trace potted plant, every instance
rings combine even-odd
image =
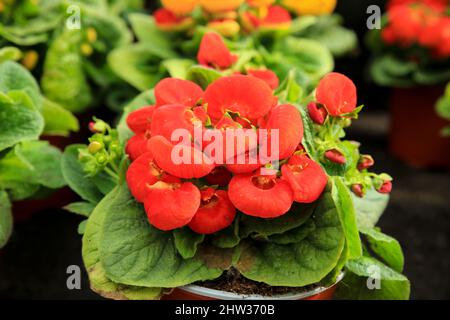
[[[324,77],[313,94],[305,93],[296,81],[295,70],[274,90],[267,78],[196,66],[191,79],[167,78],[157,83],[154,89],[141,94],[126,107],[124,116],[115,129],[99,119],[91,125],[95,132],[87,145],[72,145],[65,150],[61,168],[67,183],[84,200],[67,206],[67,210],[86,216],[78,230],[83,236],[83,258],[92,289],[104,297],[119,299],[155,299],[166,297],[176,288],[171,297],[203,299],[252,298],[330,298],[338,282],[344,285],[335,293],[341,298],[405,299],[409,298],[409,281],[402,275],[403,257],[399,243],[375,227],[387,204],[393,180],[388,174],[374,174],[368,170],[374,162],[371,156],[359,154],[359,143],[344,140],[344,130],[358,115],[356,88],[351,80],[341,74],[331,73]],[[216,43],[213,59],[229,58],[226,47]],[[363,290],[369,276],[382,284],[379,290]],[[203,45],[209,41],[206,34]]]
[[[2,48],[4,62],[0,62],[0,203],[0,247],[4,246],[12,231],[13,220],[12,211],[17,222],[44,208],[52,207],[57,208],[72,201],[72,197],[67,195],[68,190],[57,191],[66,185],[59,164],[63,153],[47,141],[38,139],[43,135],[68,135],[70,131],[79,129],[77,119],[69,112],[58,105],[42,96],[38,84],[30,73],[21,65],[5,58],[17,51],[13,48]],[[50,195],[57,192],[53,197]]]
[[[446,123],[434,113],[434,106],[444,90],[444,85],[450,78],[449,65],[450,57],[448,31],[450,27],[450,20],[447,14],[448,10],[448,1],[424,1],[389,1],[387,12],[383,19],[382,29],[370,32],[368,42],[374,55],[371,71],[372,77],[377,84],[394,87],[390,103],[391,119],[390,150],[395,156],[411,165],[422,167],[450,167],[450,140],[442,137],[439,133]]]
[[[162,8],[156,10],[152,16],[140,13],[129,14],[130,23],[138,42],[130,46],[115,49],[109,56],[109,64],[116,74],[139,90],[144,91],[155,86],[160,80],[168,76],[185,78],[189,78],[189,69],[196,64],[196,56],[201,40],[206,33],[214,32],[223,37],[226,44],[233,53],[241,57],[239,64],[252,63],[251,69],[269,68],[282,78],[287,77],[290,69],[297,69],[297,80],[305,90],[312,90],[319,79],[327,73],[333,70],[334,64],[332,52],[341,56],[356,47],[356,38],[352,32],[341,27],[339,17],[328,15],[333,11],[336,1],[332,0],[325,1],[326,5],[319,8],[315,1],[302,1],[302,5],[298,5],[291,1],[282,1],[277,4],[273,1],[246,1],[242,0],[223,2],[204,0],[179,2],[181,1],[162,1]]]

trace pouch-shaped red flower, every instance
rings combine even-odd
[[[189,182],[183,183],[167,183],[159,181],[150,187],[144,204],[147,215],[151,225],[161,230],[166,231],[177,229],[186,226],[192,219],[200,207],[200,203],[201,197],[200,192],[196,186]]]
[[[229,199],[226,191],[222,190],[215,190],[209,187],[208,189],[201,191],[201,205],[194,217],[188,225],[194,232],[201,234],[211,234],[226,228],[232,224],[236,214],[236,210],[235,208]]]
[[[155,109],[155,106],[149,106],[137,110],[129,114],[126,120],[128,127],[136,134],[140,134],[145,132],[151,128],[151,124],[153,113]]]
[[[262,80],[268,84],[271,89],[277,89],[279,85],[279,79],[275,73],[273,71],[269,70],[259,69],[261,70],[255,69],[249,69],[247,72],[248,75],[251,76],[258,78]]]
[[[130,138],[127,143],[125,150],[132,162],[133,161],[137,159],[137,158],[148,151],[147,147],[147,143],[148,141],[145,133],[141,133]]]
[[[227,47],[223,40],[221,36],[213,32],[209,32],[204,35],[201,42],[197,56],[198,62],[202,65],[218,69],[225,69],[229,67],[234,64],[237,60],[237,56],[233,55]]]
[[[201,87],[194,83],[190,81],[174,78],[167,78],[162,80],[156,85],[154,90],[155,94],[157,108],[166,105],[170,105],[174,104],[183,105],[187,107],[192,107],[196,105],[203,96],[203,91]]]
[[[238,175],[234,176],[229,185],[228,195],[231,201],[237,209],[248,215],[263,218],[275,218],[283,215],[289,211],[293,203],[293,193],[287,181],[270,176],[263,176],[256,173],[250,174]]]
[[[340,115],[352,112],[356,108],[357,102],[357,94],[356,87],[352,81],[347,77],[339,73],[331,73],[327,75],[320,81],[316,91],[317,102],[323,105],[331,116],[340,116]]]
[[[320,165],[305,155],[295,155],[289,159],[288,163],[282,166],[282,176],[289,184],[293,192],[294,201],[301,203],[311,203],[317,200],[323,192],[327,184],[328,179],[326,173]]]

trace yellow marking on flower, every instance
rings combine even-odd
[[[329,14],[333,12],[337,4],[337,0],[283,0],[282,2],[285,6],[294,11],[298,15],[324,15]]]

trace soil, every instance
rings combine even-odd
[[[217,279],[212,281],[201,282],[195,283],[196,285],[212,289],[244,295],[259,295],[268,297],[281,295],[303,293],[315,289],[318,285],[312,285],[300,288],[290,287],[275,287],[259,282],[257,282],[247,279],[240,274],[236,269],[232,268]]]

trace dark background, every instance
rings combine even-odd
[[[382,230],[398,239],[404,248],[406,260],[405,272],[412,284],[412,299],[450,299],[450,173],[445,171],[433,171],[410,168],[390,156],[387,151],[387,139],[389,127],[388,105],[390,90],[378,87],[368,81],[367,66],[369,55],[363,44],[363,37],[366,32],[367,7],[372,4],[377,4],[383,7],[385,1],[349,0],[339,0],[338,10],[345,18],[346,25],[358,32],[361,42],[359,56],[337,60],[337,71],[345,73],[358,85],[359,101],[366,106],[362,116],[349,131],[349,138],[363,142],[362,152],[372,154],[376,161],[375,171],[380,172],[388,172],[396,179],[390,204],[380,223]],[[39,213],[30,220],[17,224],[10,242],[0,253],[0,298],[65,299],[98,299],[97,295],[91,292],[82,266],[81,253],[81,238],[77,233],[77,225],[83,219],[60,210]],[[80,265],[83,275],[82,290],[68,290],[66,286],[66,270],[69,265]]]

